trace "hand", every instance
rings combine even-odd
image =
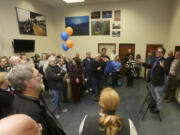
[[[86,83],[88,80],[87,78],[84,79]]]
[[[164,61],[160,61],[160,65],[163,69],[164,65]]]
[[[101,67],[98,67],[97,70],[101,70]]]
[[[79,78],[76,78],[76,83],[79,83]]]
[[[110,60],[108,58],[104,58],[104,62],[108,62]]]
[[[116,70],[116,72],[119,72],[121,70]]]

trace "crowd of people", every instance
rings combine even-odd
[[[168,56],[165,60],[164,56],[166,52],[164,48],[159,48],[154,55],[152,53],[148,53],[148,57],[144,63],[142,60],[140,54],[137,54],[135,60],[130,48],[124,58],[124,63],[121,63],[120,57],[116,53],[114,49],[110,57],[105,53],[107,52],[106,48],[102,48],[102,52],[96,55],[92,59],[90,51],[86,53],[86,57],[82,61],[78,52],[74,58],[68,58],[64,55],[60,55],[43,53],[41,57],[37,54],[30,58],[24,55],[20,56],[14,56],[8,57],[4,56],[0,57],[0,120],[0,124],[3,124],[4,119],[15,119],[21,117],[23,122],[28,119],[33,125],[33,131],[36,131],[38,135],[40,131],[44,135],[61,135],[65,134],[58,120],[60,117],[60,113],[68,111],[64,105],[67,100],[67,84],[68,86],[67,78],[69,78],[71,87],[72,99],[75,104],[80,102],[83,95],[87,93],[91,96],[94,101],[99,101],[99,106],[101,111],[100,115],[87,115],[82,121],[79,132],[81,134],[100,134],[101,131],[107,135],[117,135],[120,131],[124,134],[136,135],[137,133],[135,128],[131,120],[121,118],[120,116],[115,114],[120,100],[118,93],[113,88],[117,87],[120,80],[122,65],[125,65],[125,70],[127,81],[127,87],[133,87],[133,83],[134,77],[141,78],[141,70],[144,65],[146,73],[146,79],[151,85],[151,90],[155,103],[151,108],[152,113],[159,113],[161,109],[163,94],[165,92],[164,99],[168,102],[173,101],[176,90],[179,86],[180,82],[180,50],[173,55],[172,51],[168,51]],[[43,92],[50,93],[52,108],[50,110],[44,101],[43,96]],[[16,114],[24,114],[29,116],[34,120],[30,120],[28,116],[21,116]],[[109,78],[111,78],[111,84],[108,83]]]

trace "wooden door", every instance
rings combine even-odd
[[[127,53],[128,53],[128,49],[131,49],[132,51],[133,57],[135,54],[135,44],[122,44],[124,43],[121,44],[120,42],[119,47],[119,54],[122,65],[122,70],[121,68],[122,75],[125,75],[125,71],[124,68],[125,70],[125,65],[124,58]]]
[[[180,50],[180,46],[175,46],[175,52],[174,53],[179,50]]]

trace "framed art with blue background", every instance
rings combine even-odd
[[[103,18],[112,18],[112,11],[104,11],[102,12],[103,16],[102,14]]]
[[[76,17],[65,17],[65,27],[71,27],[73,28],[73,32],[74,31],[72,36],[88,35],[89,35],[89,16],[78,16]]]

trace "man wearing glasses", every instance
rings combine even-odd
[[[11,109],[11,114],[25,114],[29,116],[42,126],[42,135],[65,135],[65,134],[60,124],[53,114],[49,109],[40,95],[41,95],[42,85],[41,80],[42,82],[42,76],[34,66],[33,64],[21,64],[12,68],[8,74],[7,78],[11,85],[15,90],[19,91],[20,94],[17,94],[14,98],[14,100]]]
[[[165,50],[164,48],[158,48],[158,50],[156,52],[156,58],[153,63],[150,74],[151,82],[151,90],[154,101],[155,99],[156,105],[152,110],[152,112],[157,113],[159,113],[161,109],[161,105],[163,94],[165,87],[165,71],[164,66],[165,68],[164,64],[165,58],[164,60]]]

